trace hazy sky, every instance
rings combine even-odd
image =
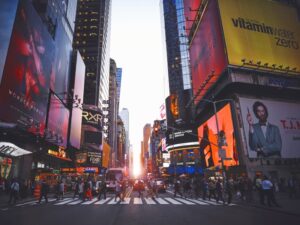
[[[166,90],[164,88],[164,63],[162,47],[161,25],[159,0],[112,0],[111,48],[111,56],[116,62],[117,66],[123,69],[121,89],[120,111],[123,107],[129,109],[129,125],[130,141],[133,146],[134,151],[140,151],[140,143],[142,140],[143,128],[146,123],[153,123],[154,120],[159,118],[159,107],[164,102]]]

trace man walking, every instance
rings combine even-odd
[[[20,188],[19,184],[16,179],[13,179],[13,181],[10,187],[10,192],[9,205],[12,201],[13,199],[14,203],[15,204],[16,204],[18,197]]]
[[[38,203],[41,203],[42,198],[44,197],[46,202],[47,204],[48,202],[48,200],[47,196],[49,191],[49,185],[45,182],[47,181],[43,180],[41,185],[40,196]]]

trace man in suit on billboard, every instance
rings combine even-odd
[[[268,110],[266,106],[262,102],[256,101],[253,105],[253,111],[255,115],[259,122],[254,124],[251,115],[248,108],[247,120],[249,127],[249,145],[251,150],[257,152],[257,157],[262,156],[262,157],[277,156],[281,156],[282,142],[280,132],[278,126],[272,124],[267,121],[268,115]]]

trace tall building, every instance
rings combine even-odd
[[[167,114],[168,126],[177,127],[190,123],[186,108],[187,103],[186,99],[191,93],[191,80],[189,60],[188,41],[186,34],[183,0],[163,0],[161,3],[161,15],[163,31],[163,35],[165,38],[164,46],[165,44],[167,58],[168,78],[170,96],[167,98],[166,105],[167,112],[170,112],[171,102],[177,101],[176,102],[178,110],[177,115]]]
[[[85,90],[83,104],[94,105],[102,109],[104,101],[108,100],[109,92],[109,75],[110,59],[109,55],[110,51],[110,37],[111,15],[111,0],[82,0],[78,2],[75,25],[74,48],[79,50],[86,65]]]
[[[144,172],[148,171],[148,163],[150,156],[149,142],[151,133],[151,124],[146,124],[143,129],[143,141],[141,143],[141,164],[142,172]]]
[[[257,175],[266,175],[275,180],[300,173],[300,155],[297,149],[300,132],[295,125],[299,123],[300,102],[298,97],[300,93],[300,64],[299,1],[281,0],[277,1],[259,0],[246,1],[222,0],[198,1],[198,6],[193,6],[195,1],[186,0],[185,8],[192,8],[195,13],[187,12],[186,17],[193,21],[189,29],[189,49],[190,53],[194,96],[191,101],[195,106],[195,127],[197,128],[200,145],[201,166],[217,173],[223,172],[229,175],[240,176],[245,174],[251,178]],[[282,28],[285,34],[278,33]]]
[[[117,102],[118,100],[117,107],[118,112],[119,110],[120,94],[121,92],[122,76],[122,68],[117,68],[116,74],[117,90]]]
[[[70,120],[74,106],[70,101],[73,97],[69,89],[75,74],[71,70],[76,62],[72,60],[72,50],[73,23],[77,1],[55,0],[25,0],[0,1],[0,16],[5,15],[5,26],[1,26],[0,38],[2,43],[0,50],[1,58],[0,67],[0,130],[0,157],[5,156],[5,161],[11,162],[10,170],[5,176],[17,177],[27,179],[37,176],[42,179],[45,171],[59,170],[63,166],[70,167],[70,160],[68,156]],[[83,86],[77,85],[76,89],[83,89]],[[24,52],[29,47],[30,51]],[[76,134],[77,139],[81,136]],[[85,66],[80,63],[82,68]],[[62,155],[59,159],[58,154]],[[77,120],[81,120],[81,116]]]
[[[129,112],[127,108],[123,108],[119,114],[119,115],[122,120],[123,121],[126,134],[125,147],[125,152],[128,156],[129,152],[130,143],[129,134]]]
[[[117,73],[117,69],[115,61],[112,58],[110,61],[110,79],[109,92],[109,96],[108,113],[106,118],[104,118],[104,122],[107,123],[108,127],[108,135],[107,140],[108,138],[108,144],[109,144],[111,148],[111,152],[110,154],[117,151],[117,130],[118,110],[118,94],[117,92],[118,90],[116,78]],[[110,166],[111,164],[111,159],[110,161]]]

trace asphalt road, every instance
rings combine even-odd
[[[273,225],[287,225],[300,224],[300,216],[286,214],[270,210],[240,205],[225,206],[221,204],[217,204],[213,201],[208,201],[204,202],[200,199],[198,202],[188,199],[175,198],[169,193],[159,194],[159,197],[154,200],[143,198],[138,198],[137,193],[129,193],[126,203],[114,202],[113,195],[109,194],[106,201],[99,201],[95,199],[90,202],[83,203],[80,201],[67,198],[64,200],[57,201],[53,200],[47,204],[37,204],[34,202],[29,202],[3,208],[0,209],[0,225],[100,225],[98,224],[108,225],[166,225],[170,224],[175,225],[194,225],[198,224],[213,225],[219,224],[242,225],[257,225],[261,224],[266,225],[270,224]]]

